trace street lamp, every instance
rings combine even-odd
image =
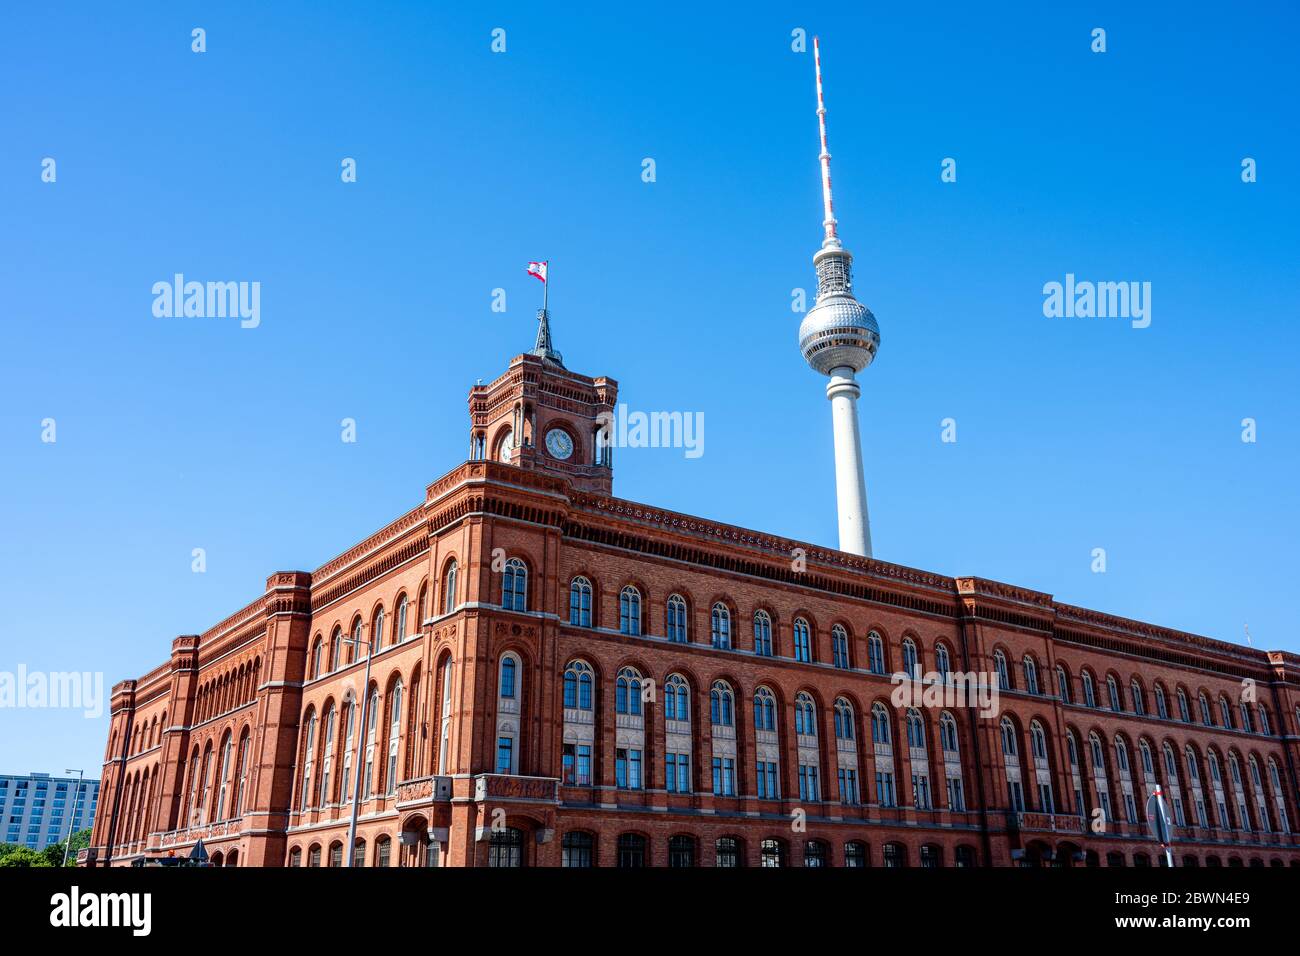
[[[369,680],[373,655],[371,642],[357,637],[345,639],[345,642],[354,645],[354,653],[358,653],[360,646],[364,645],[366,649],[366,664],[362,690],[362,700],[363,706],[360,724],[358,728],[356,756],[353,768],[354,774],[354,786],[348,834],[347,867],[352,868],[355,862],[355,845],[362,776],[362,748],[368,724]],[[362,624],[362,633],[367,634],[370,626]]]
[[[74,795],[74,802],[69,821],[68,835],[65,844],[65,849],[62,866],[67,867],[68,856],[73,828],[75,824],[81,788],[82,780],[84,776],[84,770],[79,770],[65,769],[65,773],[70,774],[74,772],[78,774],[78,780],[77,789]]]

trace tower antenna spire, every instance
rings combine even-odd
[[[817,110],[820,138],[820,152],[819,156],[824,212],[824,234],[823,247],[836,247],[840,245],[837,233],[837,222],[834,216],[830,167],[831,155],[829,151],[826,121],[826,115],[818,38],[814,36],[814,55],[817,101]]]

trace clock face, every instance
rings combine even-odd
[[[499,460],[504,463],[510,463],[512,453],[514,447],[513,430],[508,430],[505,434],[500,443],[498,451]]]
[[[572,438],[562,429],[554,428],[547,433],[545,441],[548,452],[557,459],[566,460],[572,455],[574,448]]]

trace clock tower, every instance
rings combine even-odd
[[[506,372],[491,383],[472,386],[468,401],[471,424],[470,459],[489,459],[535,471],[545,471],[568,479],[576,489],[612,496],[613,449],[601,428],[613,416],[617,399],[617,381],[604,377],[592,378],[569,371],[551,342],[548,311],[539,311],[539,328],[535,348],[512,359]]]

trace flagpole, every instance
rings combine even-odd
[[[546,275],[543,281],[544,290],[543,303],[543,313],[547,310],[549,283],[549,261],[546,262]]]

